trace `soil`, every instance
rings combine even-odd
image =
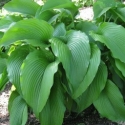
[[[10,92],[11,84],[7,84],[3,92],[0,92],[0,125],[9,125],[9,120],[8,107],[7,109],[8,105],[8,101],[10,96]]]

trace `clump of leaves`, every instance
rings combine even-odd
[[[12,0],[4,6],[5,9],[16,13],[13,15],[9,15],[0,20],[0,44],[0,90],[3,90],[5,85],[9,80],[15,87],[15,91],[12,92],[9,101],[10,125],[25,125],[28,117],[28,109],[32,110],[35,115],[39,120],[42,125],[60,125],[63,123],[64,113],[67,111],[79,113],[86,109],[93,103],[95,107],[101,115],[113,121],[125,121],[124,89],[125,73],[125,57],[124,59],[125,51],[124,52],[125,44],[125,29],[123,25],[118,24],[112,16],[105,16],[106,13],[112,14],[119,18],[124,23],[124,17],[122,11],[124,11],[124,5],[113,0],[110,0],[111,4],[110,7],[105,0],[98,0],[94,5],[94,11],[95,17],[94,22],[90,22],[82,20],[77,20],[75,19],[78,9],[70,0],[47,0],[45,4],[41,6],[31,0]],[[103,7],[102,11],[98,10]],[[95,7],[99,4],[99,8]],[[117,13],[121,9],[120,14]]]

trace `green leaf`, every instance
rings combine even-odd
[[[85,76],[89,65],[90,55],[91,52],[88,38],[85,34],[78,31],[72,31],[68,33],[66,37],[67,37],[67,45],[65,44],[60,40],[56,38],[51,39],[51,44],[52,50],[56,57],[61,61],[66,72],[66,74],[69,80],[73,90],[74,92],[82,81],[84,77]],[[78,74],[80,75],[75,75]]]
[[[116,67],[115,60],[110,54],[109,56],[109,60],[111,64],[111,68],[109,69],[112,70],[112,67],[114,71],[113,72],[115,71],[119,77],[123,80],[124,80],[124,78],[120,70]],[[111,72],[112,72],[112,71],[111,71]]]
[[[17,41],[20,42],[23,44],[26,44],[31,45],[35,47],[45,48],[49,46],[48,44],[47,46],[47,44],[36,39],[27,39],[23,40]]]
[[[64,96],[61,84],[60,78],[57,76],[56,75],[54,82],[54,84],[51,91],[50,96],[44,108],[40,114],[40,117],[39,117],[41,124],[46,125],[62,125],[65,111],[66,109],[64,103]]]
[[[121,7],[117,8],[114,10],[111,11],[113,12],[117,15],[117,19],[119,17],[121,20],[125,22],[125,7],[119,8]]]
[[[7,66],[8,76],[11,83],[14,84],[14,85],[19,93],[22,94],[20,83],[20,69],[23,62],[26,57],[29,53],[31,51],[29,46],[25,45],[25,46],[18,47],[15,51],[13,51],[8,59]]]
[[[70,52],[71,50],[72,58],[70,61],[70,72],[66,71],[66,73],[71,83],[71,86],[72,84],[74,90],[76,90],[79,85],[83,80],[87,72],[89,64],[91,52],[91,50],[88,37],[87,36],[87,35],[79,31],[72,31],[68,33],[66,37],[67,37],[67,47],[68,45]],[[76,75],[77,74],[79,75]]]
[[[35,14],[37,10],[40,6],[32,0],[13,0],[11,1],[6,4],[5,3],[4,9],[5,9],[12,12],[17,12],[31,15],[35,16]]]
[[[35,17],[42,20],[49,21],[56,13],[55,12],[51,10],[46,10],[48,11],[45,11],[41,13],[40,12],[38,13],[37,11],[37,15],[36,13]]]
[[[5,32],[1,32],[0,30],[0,39],[3,37],[4,33]]]
[[[125,63],[121,62],[119,59],[115,59],[115,63],[117,68],[121,71],[123,76],[125,77]]]
[[[13,102],[10,112],[10,125],[25,125],[27,120],[28,116],[27,104],[25,102],[22,98],[21,96],[17,96],[13,101]]]
[[[92,32],[91,31],[91,36],[97,41],[99,41],[103,43],[109,48],[112,53],[113,57],[119,59],[120,61],[125,63],[125,57],[124,59],[125,51],[125,34],[124,36],[125,32],[125,28],[124,28],[121,26],[114,23],[102,23],[99,27],[98,31],[96,33]]]
[[[99,0],[95,2],[93,6],[94,16],[95,19],[98,18],[104,14],[113,7],[115,7],[117,3],[116,2],[115,0],[109,0],[111,1],[103,0]]]
[[[111,70],[110,68],[112,75],[112,80],[120,90],[123,96],[125,95],[125,90],[124,92],[125,89],[124,82],[118,75],[113,68]]]
[[[42,8],[41,12],[52,9],[64,8],[68,9],[74,14],[78,11],[76,6],[69,0],[62,0],[64,1],[60,0],[56,1],[58,0],[47,0],[47,1]]]
[[[82,111],[91,105],[99,96],[101,92],[104,88],[107,80],[107,76],[108,74],[107,69],[104,63],[101,63],[98,69],[98,71],[94,79],[90,85],[87,89],[76,101],[78,105],[77,111],[80,112]]]
[[[65,44],[60,40],[56,38],[51,38],[53,39],[50,39],[52,50],[54,54],[59,60],[60,61],[62,62],[64,69],[68,72],[70,72],[70,64],[71,62],[70,61],[72,58],[71,52],[66,44]]]
[[[73,98],[77,98],[78,97],[86,90],[93,80],[96,75],[96,73],[97,73],[100,62],[100,51],[96,45],[91,43],[91,56],[89,66],[86,74],[83,80],[79,85],[79,86],[76,90],[73,95]]]
[[[125,109],[124,100],[122,96],[122,95],[117,87],[114,83],[109,80],[108,80],[105,88],[102,92],[99,97],[94,103],[94,105],[100,114],[105,117],[113,121],[125,121]]]
[[[7,60],[4,58],[0,58],[0,91],[2,91],[5,85],[8,81],[8,77],[7,74],[8,76],[6,68],[7,66]]]
[[[95,23],[88,21],[81,21],[76,25],[76,29],[81,31],[87,34],[88,38],[89,36],[89,41],[92,42],[95,40],[89,35],[90,30],[91,31],[97,31],[97,27]]]
[[[42,83],[41,84],[40,95],[38,101],[39,99],[38,105],[39,103],[38,108],[38,112],[41,112],[46,103],[48,98],[50,94],[50,91],[52,87],[54,79],[54,75],[57,71],[58,67],[58,63],[60,62],[57,61],[52,63],[51,63],[47,66],[43,75]]]
[[[9,80],[7,75],[8,75],[6,68],[4,69],[2,74],[0,74],[0,91],[3,90],[4,87]]]
[[[36,50],[36,51],[30,53],[25,60],[22,65],[21,70],[21,87],[23,95],[23,96],[26,101],[33,109],[33,110],[37,117],[40,111],[38,110],[42,110],[42,109],[44,106],[49,95],[51,87],[52,87],[53,81],[52,83],[54,73],[56,72],[57,68],[57,63],[55,63],[49,64],[53,61],[51,55],[48,50],[44,51],[40,50]],[[49,72],[53,74],[48,74],[47,74],[49,69],[50,70],[54,70],[51,72]],[[42,94],[46,95],[44,99]],[[47,83],[43,83],[44,81],[49,82]],[[48,75],[49,79],[46,78],[47,76]],[[42,104],[42,106],[39,105]],[[44,87],[46,88],[41,88]],[[44,93],[41,92],[43,91]],[[43,103],[42,101],[43,99]]]
[[[1,41],[0,40],[0,45],[3,46],[7,46],[13,43],[18,40],[33,39],[38,40],[42,42],[47,42],[51,37],[53,33],[53,27],[49,24],[46,22],[42,20],[34,19],[26,19],[28,20],[23,20],[18,22],[9,29],[4,35]]]
[[[7,63],[7,60],[3,58],[0,58],[0,74],[3,72],[6,67]]]
[[[10,96],[8,106],[9,113],[10,112],[14,101],[16,97],[20,96],[19,95],[17,91],[13,91]]]
[[[16,16],[17,15],[6,15],[5,17],[0,20],[0,31],[4,31],[3,32],[7,31],[10,27],[10,26],[19,21],[23,19],[20,15]]]
[[[60,23],[58,24],[57,24],[54,30],[53,35],[55,37],[63,36],[66,35],[66,29],[64,23]]]

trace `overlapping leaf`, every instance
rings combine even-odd
[[[72,31],[67,34],[67,46],[68,46],[70,51],[71,51],[72,56],[72,60],[70,62],[70,68],[71,68],[69,72],[66,71],[67,75],[68,76],[71,83],[74,89],[75,90],[82,81],[86,74],[89,64],[91,52],[90,45],[88,38],[85,34],[79,31]]]
[[[9,113],[10,112],[14,101],[16,97],[20,96],[19,95],[17,91],[13,91],[10,96],[8,106]]]
[[[41,112],[46,103],[50,93],[51,88],[53,84],[54,79],[54,75],[57,71],[58,67],[58,63],[60,62],[57,61],[52,63],[51,63],[46,67],[43,77],[41,85],[40,94],[39,98],[37,99],[39,100],[38,103],[38,111]]]
[[[109,80],[108,80],[105,88],[102,92],[98,99],[94,102],[94,105],[100,114],[105,117],[113,121],[125,121],[125,107],[123,98],[119,90],[115,84]]]
[[[114,71],[116,72],[119,77],[124,80],[124,78],[121,71],[116,67],[115,60],[112,56],[109,55],[109,60],[111,64]],[[110,70],[111,70],[111,69]],[[111,71],[112,72],[112,71]]]
[[[57,56],[62,63],[64,68],[66,72],[66,74],[69,80],[72,87],[73,91],[77,88],[82,81],[87,71],[89,63],[91,50],[90,51],[90,46],[88,38],[85,34],[78,31],[72,31],[68,33],[66,37],[67,37],[67,45],[63,43],[63,42],[58,39],[55,38],[51,39],[51,43],[53,52],[54,52],[55,56]],[[80,75],[75,75],[78,74]]]
[[[58,64],[58,62],[56,62],[50,63],[53,61],[51,56],[47,50],[45,51],[35,51],[29,54],[23,64],[21,70],[21,86],[24,98],[28,104],[32,107],[34,112],[38,118],[38,116],[44,106],[45,105],[50,93],[50,90],[53,84],[53,78],[54,74],[57,70]]]
[[[94,30],[95,32],[97,29],[96,23],[95,25],[93,22],[87,21],[81,21],[76,25],[76,29],[81,30],[79,31],[85,32],[89,37],[89,39],[92,43],[93,39],[89,34],[89,32]]]
[[[115,63],[117,68],[121,71],[123,76],[125,77],[125,63],[124,63],[117,59],[115,59]]]
[[[110,1],[104,0],[99,0],[96,2],[95,3],[93,6],[94,16],[94,18],[97,18],[103,15],[104,14],[113,7],[116,7],[117,3],[115,0],[108,0]]]
[[[56,14],[53,10],[48,10],[41,13],[40,10],[41,9],[39,9],[36,14],[35,17],[36,18],[43,20],[48,21]]]
[[[78,11],[76,6],[69,0],[62,0],[64,1],[58,0],[59,1],[55,0],[47,0],[47,1],[42,8],[41,12],[52,9],[65,8],[69,9],[74,15],[77,11]]]
[[[91,84],[87,89],[76,101],[78,105],[78,107],[77,111],[80,112],[82,111],[92,104],[99,96],[101,92],[104,88],[106,83],[108,72],[107,74],[107,69],[104,63],[101,63],[99,67],[98,71],[94,79]]]
[[[54,28],[53,36],[57,37],[66,35],[66,29],[64,23],[58,23],[60,24],[56,25],[55,30]]]
[[[124,59],[125,51],[125,34],[124,36],[125,32],[125,28],[124,28],[121,26],[114,23],[102,23],[99,27],[98,32],[94,33],[95,32],[91,32],[91,36],[97,41],[99,41],[103,43],[111,50],[113,57],[119,59],[120,61],[125,63],[125,57]]]
[[[28,117],[28,112],[27,105],[24,100],[23,100],[21,96],[17,96],[13,101],[13,102],[10,112],[10,125],[25,125]]]
[[[18,22],[9,29],[4,35],[1,41],[0,40],[0,45],[7,46],[5,45],[9,45],[13,43],[18,40],[33,39],[37,40],[41,42],[47,42],[48,40],[49,39],[50,39],[53,33],[53,29],[51,25],[50,25],[46,22],[42,20],[34,19],[26,19],[28,20],[23,20]]]
[[[91,56],[89,66],[86,74],[83,80],[80,84],[78,88],[76,90],[73,95],[73,98],[76,98],[80,96],[87,88],[91,83],[96,75],[97,71],[98,71],[98,67],[100,63],[100,52],[98,48],[95,44],[91,44]]]
[[[6,17],[2,18],[1,17],[0,24],[0,31],[4,32],[10,28],[12,24],[13,25],[16,21],[17,22],[23,19],[21,16],[11,15],[7,15]]]
[[[41,124],[46,125],[62,125],[65,111],[66,109],[64,105],[64,97],[62,88],[60,80],[61,79],[57,76],[56,75],[54,82],[54,86],[53,86],[51,91],[50,96],[44,108],[40,114],[40,120]]]
[[[6,4],[5,4],[4,8],[9,11],[13,12],[17,12],[27,14],[33,15],[34,16],[37,10],[40,6],[38,4],[31,0],[13,0],[11,1]]]
[[[117,19],[119,17],[121,20],[125,22],[125,7],[119,7],[115,9],[116,10],[111,11],[117,15]]]
[[[51,44],[52,50],[54,54],[63,64],[64,69],[68,72],[70,72],[71,67],[70,63],[72,62],[70,62],[72,58],[72,57],[71,53],[67,45],[65,44],[60,40],[56,38],[53,38],[50,40]]]
[[[30,51],[30,47],[26,45],[27,46],[22,46],[18,48],[14,51],[12,52],[8,60],[7,65],[8,76],[11,83],[14,84],[14,85],[19,93],[21,94],[22,92],[21,93],[20,80],[20,69],[23,62],[26,57],[29,53]]]

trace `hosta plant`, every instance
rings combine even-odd
[[[10,115],[10,125],[25,125],[27,121],[29,111],[32,111],[39,120],[41,125],[62,125],[65,111],[80,113],[93,104],[101,116],[105,117],[113,121],[125,121],[125,107],[124,103],[125,93],[124,86],[125,78],[125,57],[124,59],[125,51],[125,27],[119,23],[124,24],[124,15],[123,13],[125,5],[114,0],[109,0],[113,6],[108,6],[105,0],[98,0],[94,5],[94,12],[95,16],[94,21],[90,22],[79,19],[79,20],[74,19],[79,9],[69,0],[47,0],[44,5],[39,5],[31,0],[12,0],[5,5],[4,9],[8,10],[10,13],[4,17],[1,17],[0,24],[0,90],[2,91],[7,83],[11,82],[15,88],[11,93],[8,108]],[[101,11],[96,6],[105,8]],[[121,21],[116,23],[116,17]],[[106,13],[112,16],[105,16]]]

